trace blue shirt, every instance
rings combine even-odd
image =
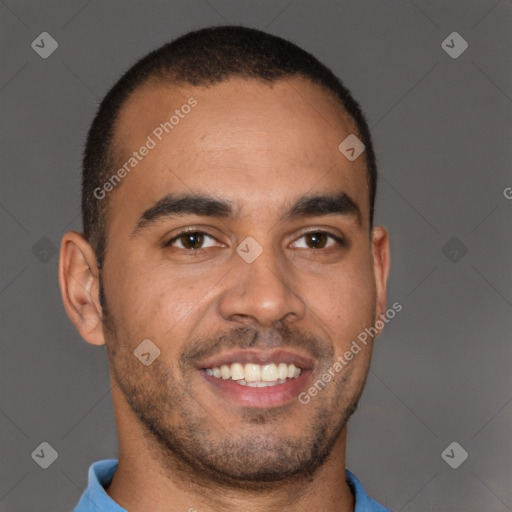
[[[103,487],[109,484],[116,470],[118,463],[118,459],[107,459],[95,462],[90,466],[88,476],[88,486],[73,512],[128,512],[110,498]],[[365,492],[361,483],[350,471],[346,470],[346,480],[355,495],[355,508],[354,512],[392,512],[370,498]]]

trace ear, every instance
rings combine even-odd
[[[102,320],[102,310],[99,300],[99,273],[94,252],[91,246],[80,233],[72,231],[64,235],[61,242],[58,273],[61,293],[65,309],[69,317],[84,340],[94,345],[105,345]]]
[[[372,234],[372,250],[374,273],[376,292],[376,322],[386,311],[386,295],[387,283],[390,266],[389,241],[387,230],[382,226],[373,227]]]

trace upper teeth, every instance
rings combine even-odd
[[[208,374],[218,378],[236,380],[244,380],[247,382],[255,382],[259,381],[266,382],[272,382],[288,378],[297,378],[301,373],[301,368],[297,367],[293,364],[279,363],[272,363],[263,365],[248,363],[244,365],[240,363],[233,363],[230,365],[223,365],[220,367],[207,368],[206,371]]]

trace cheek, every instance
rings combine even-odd
[[[112,310],[128,337],[133,342],[147,338],[151,339],[162,351],[165,346],[166,357],[173,359],[182,349],[182,340],[186,340],[204,315],[204,309],[212,298],[208,293],[219,279],[218,275],[212,272],[206,275],[194,273],[191,265],[181,270],[171,267],[166,263],[143,267],[142,262],[138,265],[127,266],[117,278],[117,288],[116,293],[119,298],[116,310]]]
[[[367,262],[361,259],[358,263],[346,268],[341,268],[322,281],[320,286],[316,280],[316,285],[308,286],[304,289],[309,290],[304,298],[308,307],[313,309],[316,316],[329,327],[328,332],[338,340],[341,345],[347,344],[372,323],[375,304],[375,290],[372,272]]]

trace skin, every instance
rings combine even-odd
[[[109,196],[108,243],[102,275],[107,311],[99,306],[99,274],[93,250],[80,233],[70,231],[62,238],[59,277],[65,309],[84,340],[94,345],[107,344],[113,400],[119,443],[119,465],[107,493],[129,512],[155,511],[303,511],[346,512],[354,510],[354,497],[345,480],[346,422],[355,408],[366,381],[373,347],[371,341],[306,406],[297,400],[275,407],[244,407],[231,403],[203,378],[195,366],[199,352],[215,355],[249,347],[264,350],[281,346],[314,359],[314,368],[305,390],[326,372],[359,334],[385,312],[389,256],[388,234],[381,225],[369,230],[369,204],[364,157],[351,162],[338,151],[338,146],[350,133],[357,133],[353,122],[325,90],[305,79],[287,79],[272,84],[235,78],[208,88],[151,83],[138,89],[123,108],[117,130],[116,149],[120,165],[143,144],[149,134],[192,96],[199,104],[123,180]],[[132,236],[141,214],[168,193],[206,193],[232,202],[236,207],[232,220],[192,215],[161,219]],[[353,215],[336,214],[284,220],[284,212],[303,195],[331,194],[343,190],[361,209],[361,222]],[[198,255],[177,241],[172,248],[162,246],[189,226],[208,233]],[[132,353],[142,340],[150,338],[161,351],[160,356],[149,366],[144,366]],[[248,265],[235,250],[248,235],[256,239],[264,252]],[[344,248],[330,238],[316,242],[303,232],[327,231],[349,242]]]

